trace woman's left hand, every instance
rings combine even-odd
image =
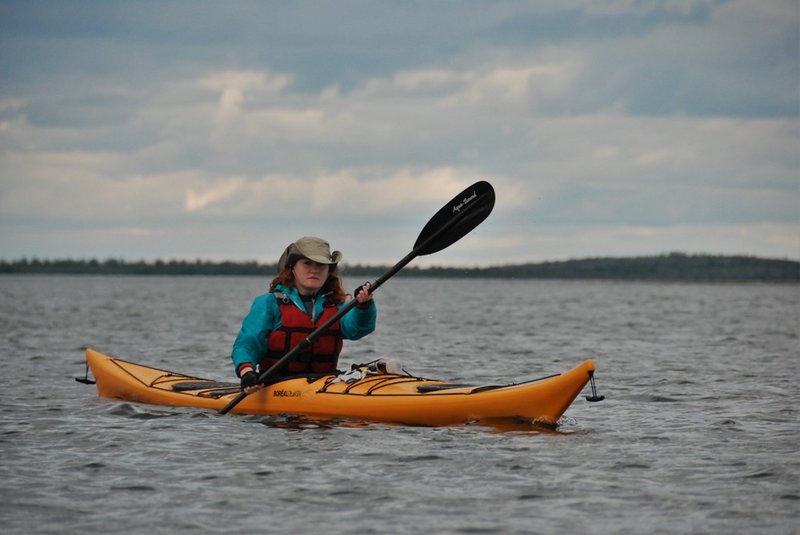
[[[360,305],[366,303],[372,299],[371,286],[371,282],[365,282],[364,284],[356,289],[356,299]]]

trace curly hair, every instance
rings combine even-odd
[[[344,290],[337,270],[330,270],[328,277],[320,290],[320,294],[325,295],[328,302],[338,306],[344,303],[347,299],[348,294]],[[292,267],[287,267],[276,276],[271,282],[269,286],[269,291],[272,292],[278,284],[288,287],[296,287]]]

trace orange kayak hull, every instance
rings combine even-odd
[[[239,414],[278,415],[291,414],[323,419],[345,418],[364,421],[431,426],[453,425],[483,421],[514,420],[554,426],[589,381],[595,370],[593,360],[586,360],[571,370],[561,374],[518,384],[479,386],[449,385],[445,382],[402,375],[369,375],[359,381],[348,383],[337,381],[335,374],[312,379],[303,377],[282,380],[244,398],[232,411]],[[218,411],[227,405],[239,392],[232,384],[221,385],[214,381],[150,367],[111,357],[89,348],[86,352],[87,362],[95,378],[98,396],[148,404],[193,407]]]

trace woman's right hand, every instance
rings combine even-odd
[[[258,375],[251,369],[250,369],[241,375],[241,389],[247,394],[251,394],[263,388],[263,385],[259,384],[258,379]]]

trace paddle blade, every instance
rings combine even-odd
[[[439,251],[449,246],[459,240],[486,219],[493,209],[495,198],[494,188],[487,181],[479,181],[467,188],[454,198],[434,215],[421,232],[414,246],[415,253],[419,255],[428,255]]]

